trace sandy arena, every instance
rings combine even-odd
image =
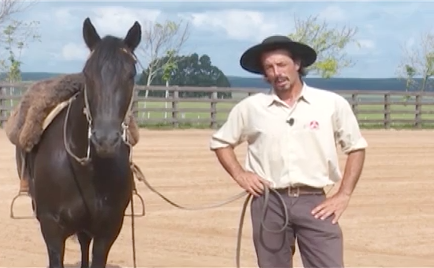
[[[345,259],[347,267],[434,267],[434,209],[433,131],[363,131],[370,145],[367,155],[365,170],[349,206],[340,222],[345,236]],[[187,211],[174,208],[142,185],[138,184],[139,191],[145,199],[147,216],[136,219],[137,265],[141,267],[235,267],[236,236],[240,212],[243,200],[216,209],[204,211]],[[151,131],[143,129],[140,143],[135,147],[134,160],[141,167],[151,184],[172,200],[185,206],[197,206],[217,202],[239,193],[240,189],[226,174],[208,148],[208,139],[212,132],[208,130]],[[18,188],[18,182],[14,157],[14,149],[0,129],[0,172],[1,190],[0,225],[0,267],[47,267],[48,263],[46,249],[36,219],[16,220],[9,218],[9,205]],[[110,267],[132,267],[131,219],[126,217],[124,227],[109,256]],[[247,213],[243,233],[241,266],[254,268],[256,264],[251,238],[251,224]],[[67,267],[76,267],[80,258],[79,245],[68,239],[65,260]],[[20,215],[28,215],[30,211],[29,200],[25,198],[17,203],[16,210]],[[244,161],[245,145],[237,149],[240,160]],[[296,267],[301,265],[298,251],[295,257]],[[341,164],[342,169],[345,161],[342,155]]]

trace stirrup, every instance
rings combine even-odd
[[[30,199],[32,199],[29,193],[29,192],[21,190],[15,195],[15,196],[12,200],[10,207],[10,218],[15,219],[34,219],[35,217],[35,211],[32,209],[33,211],[33,212],[32,216],[15,216],[14,213],[14,204],[17,199],[24,196],[30,197]],[[32,201],[32,207],[33,209],[33,199]]]
[[[137,191],[135,188],[133,191],[133,197],[132,197],[130,202],[130,206],[133,205],[134,200],[134,196],[136,196],[138,197],[141,204],[141,213],[139,214],[135,213],[134,216],[135,217],[141,217],[145,216],[145,206],[144,201],[142,197]],[[125,216],[127,216],[131,217],[133,215],[125,213]],[[136,210],[136,207],[134,207],[134,210]]]

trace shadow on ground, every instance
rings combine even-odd
[[[77,262],[74,264],[65,264],[65,266],[63,267],[68,268],[80,268],[81,264],[81,262]],[[117,265],[108,264],[107,263],[106,268],[122,268],[121,266]]]

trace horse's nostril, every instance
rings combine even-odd
[[[92,133],[91,131],[94,140],[98,142],[99,143],[105,142],[103,141],[107,139],[104,138],[104,132],[102,131],[92,130]]]
[[[111,133],[111,135],[109,135],[108,139],[109,143],[113,145],[119,142],[121,138],[121,136],[120,132],[113,132],[115,133]]]
[[[122,137],[121,132],[117,131],[105,131],[97,129],[96,130],[92,130],[92,138],[93,142],[100,146],[105,147],[109,146],[110,147],[115,146],[120,142]]]

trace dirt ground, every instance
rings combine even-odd
[[[348,208],[340,221],[345,237],[345,259],[347,267],[434,267],[434,208],[434,184],[433,180],[434,168],[434,131],[392,131],[363,131],[370,145],[368,152],[365,170]],[[139,191],[145,199],[147,214],[144,218],[136,218],[137,266],[142,267],[235,267],[236,236],[240,213],[243,200],[215,209],[203,211],[187,211],[174,208],[142,185],[138,185]],[[241,192],[239,187],[228,177],[208,148],[209,130],[151,131],[142,131],[141,142],[135,147],[134,160],[143,170],[151,184],[172,200],[187,206],[196,206],[217,202]],[[13,148],[0,129],[0,201],[0,267],[47,267],[47,253],[36,219],[13,220],[9,216],[10,203],[18,188],[18,183]],[[109,256],[109,263],[115,267],[132,267],[131,219],[127,217],[122,231]],[[254,268],[256,264],[251,238],[251,224],[247,213],[243,233],[241,266]],[[80,256],[79,247],[74,241],[68,240],[65,261],[69,266],[76,266]],[[20,215],[28,215],[30,211],[29,199],[24,199],[17,202],[16,209]],[[237,149],[238,157],[244,162],[245,145]],[[296,267],[301,265],[298,251],[295,257]],[[345,160],[342,154],[341,163],[342,168]]]

